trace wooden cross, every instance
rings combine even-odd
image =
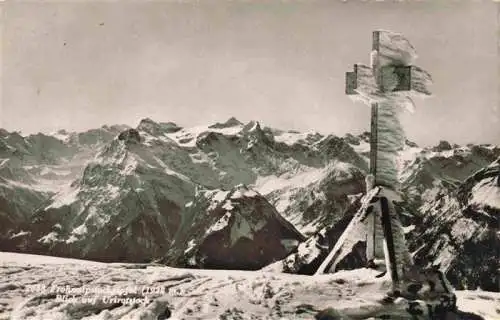
[[[380,204],[382,220],[372,212],[369,219],[362,218],[365,212],[355,217],[328,256],[318,269],[317,273],[321,273],[331,265],[330,269],[335,270],[335,266],[339,256],[346,252],[348,246],[354,242],[351,238],[358,237],[357,233],[366,226],[367,260],[374,261],[386,255],[380,251],[380,243],[384,241],[387,251],[386,266],[393,281],[393,289],[397,291],[400,285],[399,268],[404,264],[413,264],[405,243],[404,234],[396,210],[389,207],[388,190],[398,191],[398,180],[395,159],[404,142],[404,133],[398,117],[398,109],[406,107],[415,108],[412,98],[429,96],[431,94],[428,88],[432,83],[431,75],[413,64],[417,56],[415,50],[408,40],[400,34],[388,31],[377,30],[373,32],[373,39],[370,66],[359,64],[354,64],[354,71],[346,73],[346,94],[371,106],[370,165],[370,173],[374,180],[372,185],[366,189],[377,187],[373,191],[377,191],[377,196],[369,200]],[[367,197],[371,191],[367,189]]]
[[[387,102],[399,104],[403,106],[410,106],[413,110],[414,106],[412,98],[428,96],[432,93],[427,88],[433,83],[430,75],[419,67],[412,65],[417,56],[414,48],[406,38],[399,34],[388,31],[377,30],[373,32],[371,62],[370,66],[359,64],[354,64],[354,72],[346,72],[346,94],[352,96],[366,104],[371,106],[370,164],[370,172],[375,179],[375,185],[379,185],[377,178],[377,169],[378,121],[378,106],[380,102]],[[395,186],[385,186],[393,188]]]

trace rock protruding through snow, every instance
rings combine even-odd
[[[240,269],[249,270],[258,269],[274,261],[281,259],[297,247],[298,243],[304,240],[303,236],[271,206],[267,200],[259,194],[243,185],[239,185],[229,191],[216,190],[212,191],[199,191],[198,196],[190,207],[175,238],[173,247],[170,251],[166,262],[170,265],[186,267],[225,269]]]

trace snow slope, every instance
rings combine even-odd
[[[179,320],[200,319],[311,319],[317,311],[332,306],[339,310],[355,309],[376,304],[376,300],[381,298],[388,285],[385,279],[377,279],[373,270],[364,269],[314,277],[257,271],[205,270],[189,270],[142,264],[105,264],[46,257],[34,259],[30,255],[0,253],[0,319],[24,320],[37,319],[63,320],[68,319],[102,320],[119,319],[175,319]],[[500,302],[500,294],[477,291],[461,291],[457,293],[459,308],[464,311],[474,312],[488,320],[494,320],[500,317],[498,306]]]

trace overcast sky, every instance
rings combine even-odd
[[[409,38],[419,54],[418,65],[430,72],[434,79],[433,98],[416,101],[417,112],[403,117],[408,138],[422,144],[433,144],[443,138],[458,143],[500,143],[499,98],[498,9],[492,1],[373,2],[347,1],[254,3],[221,1],[208,4],[161,2],[133,3],[113,2],[17,3],[3,2],[2,70],[2,103],[0,109],[0,127],[25,133],[54,131],[59,129],[82,130],[108,124],[124,123],[135,126],[141,118],[150,117],[157,121],[172,121],[184,126],[221,121],[233,116],[243,121],[259,120],[268,125],[285,129],[314,130],[338,134],[362,132],[369,129],[369,108],[359,103],[353,103],[344,95],[344,74],[357,62],[369,64],[372,30],[379,28],[401,32]]]

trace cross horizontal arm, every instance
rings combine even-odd
[[[431,95],[429,87],[433,83],[429,74],[421,68],[414,66],[385,66],[380,69],[380,85],[377,84],[371,68],[360,64],[355,64],[353,72],[346,72],[346,86],[345,91],[347,95],[360,95],[372,101],[380,101],[380,99],[389,98],[419,97]]]

